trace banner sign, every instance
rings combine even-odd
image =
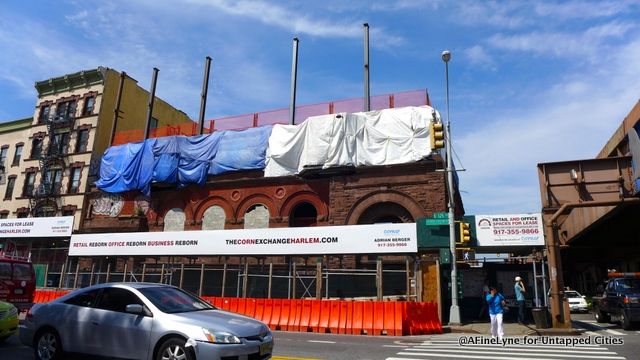
[[[398,253],[417,253],[417,235],[415,222],[405,224],[387,224],[286,228],[223,230],[132,233],[85,234],[72,235],[69,250],[69,256],[109,256],[126,255],[130,256],[141,255],[153,256],[168,255],[300,255]]]
[[[504,215],[475,215],[477,242],[478,246],[544,246],[544,241],[543,222],[541,214],[508,214]]]
[[[71,236],[74,220],[74,216],[68,216],[64,217],[45,217],[27,218],[5,219],[0,219],[0,238],[20,238],[43,237],[66,237]]]

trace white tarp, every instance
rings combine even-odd
[[[284,255],[355,254],[417,253],[417,235],[415,222],[402,224],[383,224],[313,227],[219,230],[130,233],[87,234],[72,234],[69,250],[69,256],[111,256],[120,255],[124,256],[145,255],[149,256],[164,255]]]
[[[379,110],[363,113],[343,113],[310,117],[300,125],[274,125],[269,141],[265,171],[265,177],[283,176],[296,174],[303,170],[305,166],[319,166],[326,168],[341,166],[364,166],[385,165],[415,162],[427,157],[431,154],[429,139],[429,124],[433,121],[440,122],[439,113],[429,106]]]

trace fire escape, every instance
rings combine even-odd
[[[48,142],[47,146],[42,146],[42,150],[39,157],[40,179],[40,184],[36,186],[30,199],[30,210],[33,217],[41,217],[56,216],[57,211],[62,207],[62,189],[61,184],[62,176],[66,167],[67,156],[69,145],[69,135],[74,126],[76,102],[74,101],[58,104],[56,111],[43,120],[47,128]]]

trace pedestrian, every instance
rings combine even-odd
[[[483,320],[481,319],[486,319],[486,314],[488,306],[486,298],[490,291],[489,286],[489,281],[485,280],[482,288],[482,292],[480,300],[480,307],[481,305],[480,311],[478,317],[478,319]]]
[[[504,336],[503,321],[503,308],[506,304],[504,297],[501,293],[498,293],[497,289],[492,286],[489,292],[486,296],[486,301],[488,305],[489,312],[491,321],[491,334],[492,338],[497,338],[501,341]]]
[[[516,275],[514,289],[518,306],[518,324],[525,324],[525,296],[526,290],[521,277],[517,276]]]

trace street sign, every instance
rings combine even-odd
[[[435,219],[448,219],[448,213],[446,212],[435,212],[437,213],[433,213],[432,218]]]
[[[429,218],[425,220],[426,225],[449,225],[448,218],[442,219],[444,218],[438,218],[432,219],[434,218]]]

